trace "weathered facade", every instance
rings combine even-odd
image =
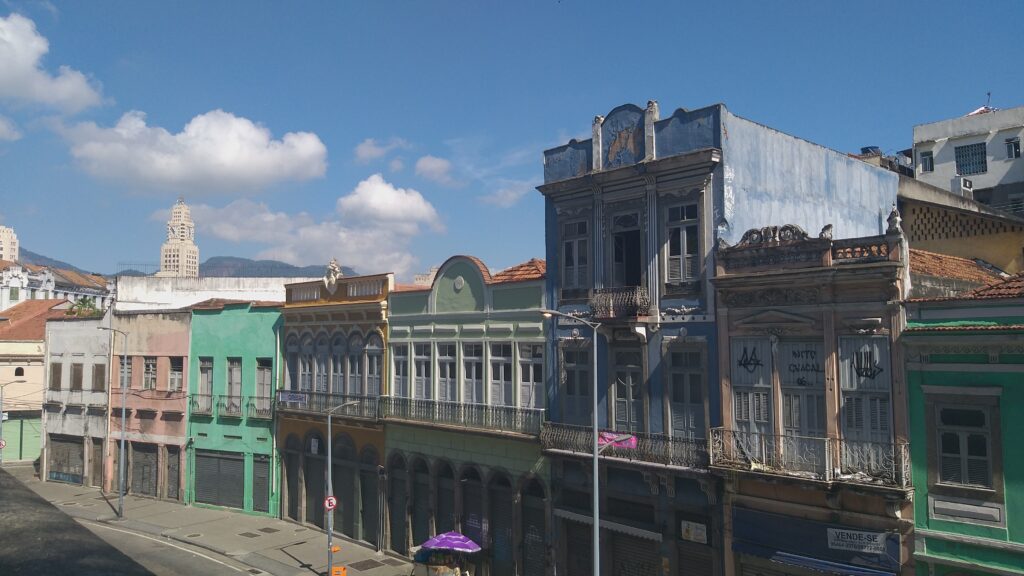
[[[112,327],[122,333],[110,331],[114,361],[110,375],[110,424],[105,464],[105,484],[108,491],[118,490],[117,472],[122,434],[126,442],[125,487],[131,494],[176,500],[182,499],[185,474],[184,453],[187,437],[187,399],[188,382],[186,368],[189,351],[189,330],[191,311],[183,310],[124,312],[117,310],[111,315]],[[121,416],[122,401],[128,413],[123,424]]]
[[[386,393],[386,367],[387,298],[395,283],[392,274],[344,277],[334,261],[324,279],[286,285],[286,301],[281,310],[284,325],[280,333],[284,356],[282,389],[278,390],[275,416],[277,446],[282,455],[281,517],[325,527],[326,457],[332,457],[333,486],[340,502],[334,513],[335,530],[375,548],[383,544],[383,495],[384,431],[379,416],[379,398]],[[332,434],[333,454],[327,455],[326,435]],[[332,430],[326,430],[327,412],[333,410]]]
[[[1017,442],[1024,432],[1024,419],[1017,416],[1024,403],[1024,392],[1020,385],[1024,367],[1024,278],[1018,275],[1006,281],[957,298],[909,301],[907,305],[907,328],[901,339],[905,350],[915,494],[914,511],[915,536],[914,557],[918,574],[989,576],[1019,574],[1024,562],[1024,502],[1014,496],[1024,477],[1024,460]]]
[[[722,396],[721,426],[712,429],[710,443],[711,470],[723,479],[724,574],[912,574],[912,500],[905,387],[900,350],[895,345],[902,329],[901,301],[908,288],[906,244],[894,209],[886,235],[833,241],[826,231],[814,238],[792,225],[751,229],[736,246],[718,248],[716,284]]]
[[[109,311],[107,316],[50,318],[46,326],[46,336],[49,376],[44,405],[44,425],[46,434],[39,476],[47,480],[103,487],[103,455],[107,435],[110,363],[110,335],[97,328],[109,325]]]
[[[561,312],[599,323],[596,369],[599,427],[637,436],[637,450],[605,452],[600,478],[603,514],[603,573],[721,574],[723,549],[718,483],[708,470],[707,428],[721,425],[714,278],[716,242],[734,243],[766,217],[820,228],[831,224],[836,238],[883,233],[885,218],[896,199],[898,175],[734,115],[722,105],[676,112],[662,120],[655,101],[644,109],[625,104],[594,120],[592,138],[546,151],[542,193],[546,198],[548,299]],[[548,350],[557,375],[542,440],[552,462],[559,567],[573,574],[590,572],[589,492],[594,482],[586,470],[593,377],[590,327],[560,318]]]
[[[277,384],[275,375],[279,364],[278,333],[282,323],[278,303],[220,300],[211,300],[192,306],[188,362],[189,400],[188,435],[191,440],[188,449],[188,472],[185,487],[185,502],[228,507],[275,516],[279,513],[279,487],[277,454],[274,449],[273,418],[273,402]]]
[[[551,381],[544,358],[544,262],[535,259],[492,275],[482,262],[470,256],[453,256],[438,269],[429,285],[405,287],[389,296],[390,393],[381,406],[385,422],[387,458],[388,548],[403,555],[435,534],[458,529],[483,547],[478,574],[540,576],[553,573],[549,552],[553,543],[548,528],[550,483],[547,465],[538,438],[549,399],[545,384]]]

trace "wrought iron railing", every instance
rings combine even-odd
[[[255,419],[272,419],[273,415],[273,398],[269,396],[257,396],[248,398],[247,405],[247,417]]]
[[[510,406],[496,406],[480,404],[391,397],[381,397],[382,418],[444,425],[457,427],[535,435],[540,433],[545,413],[544,409],[526,408]]]
[[[242,413],[242,400],[241,396],[233,395],[219,395],[217,398],[217,411],[219,416],[234,417],[241,417]]]
[[[324,392],[279,390],[277,396],[277,409],[319,414],[326,414],[328,410],[344,405],[348,405],[334,411],[334,415],[371,419],[378,419],[378,398],[370,396],[334,394]]]
[[[908,443],[865,442],[842,439],[766,434],[716,428],[711,430],[710,457],[713,466],[810,478],[819,480],[890,486],[904,488],[910,485],[910,461]]]
[[[207,415],[211,415],[213,411],[213,396],[210,394],[193,394],[190,398],[190,409],[192,414]]]
[[[593,314],[593,318],[603,320],[626,319],[649,315],[651,301],[647,287],[635,286],[633,287],[603,288],[594,290],[589,302]]]
[[[653,463],[677,467],[697,469],[707,468],[709,461],[706,440],[676,437],[663,434],[629,433],[636,438],[636,448],[625,447],[629,442],[621,442],[604,447],[600,452],[601,456]],[[557,450],[590,455],[593,447],[593,427],[549,422],[545,422],[540,435],[541,445],[546,450]]]

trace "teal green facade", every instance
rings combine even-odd
[[[240,509],[246,512],[275,516],[279,515],[280,485],[278,458],[274,444],[273,400],[279,363],[278,332],[282,324],[281,315],[277,307],[240,303],[208,308],[197,307],[192,314],[188,375],[190,402],[188,433],[189,437],[185,501],[197,505],[207,505],[197,493],[197,454],[216,455],[242,460],[244,468]],[[241,392],[233,395],[228,386],[229,361],[239,362],[241,369]],[[258,461],[267,468],[269,476],[264,482],[254,481],[254,467]],[[261,373],[269,378],[269,389],[257,390],[258,367],[262,363]],[[259,485],[266,486],[267,493],[255,493]],[[201,366],[206,366],[210,376],[201,375]],[[210,382],[209,391],[205,387],[204,380]],[[231,401],[230,396],[237,396],[237,402]]]
[[[903,336],[907,361],[907,381],[915,503],[915,559],[917,575],[966,576],[1021,574],[1024,569],[1024,500],[1019,495],[1024,487],[1024,380],[1024,307],[1019,300],[974,299],[913,303],[908,308],[908,326]],[[979,416],[974,420],[952,417],[972,413]],[[963,473],[958,465],[963,456]]]

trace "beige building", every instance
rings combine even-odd
[[[183,198],[179,198],[174,207],[167,225],[167,239],[161,247],[161,259],[160,270],[156,275],[160,277],[185,277],[194,278],[199,276],[199,251],[194,241],[195,227],[190,214],[190,209],[184,202]]]
[[[0,226],[0,260],[15,261],[19,261],[19,245],[17,236],[13,228],[4,226]]]

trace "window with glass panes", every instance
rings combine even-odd
[[[213,359],[209,357],[202,357],[199,362],[199,388],[198,393],[201,395],[208,395],[212,394],[213,384]]]
[[[170,357],[170,367],[168,385],[170,391],[180,391],[183,387],[183,357]]]
[[[397,397],[407,398],[410,396],[409,383],[409,369],[408,344],[392,344],[392,356],[394,375],[394,388],[392,392]]]
[[[259,409],[269,409],[269,402],[272,395],[272,358],[258,358],[256,372],[256,395]]]
[[[490,348],[490,400],[491,404],[509,406],[514,404],[513,391],[513,366],[512,347],[511,343],[491,343]]]
[[[457,348],[455,344],[449,343],[440,343],[437,345],[438,385],[438,400],[451,402],[459,400],[456,395],[458,378],[457,363]]]
[[[979,174],[987,172],[986,143],[979,143],[955,147],[955,161],[957,174],[964,176],[968,175]]]
[[[520,406],[526,408],[543,408],[545,404],[544,377],[544,344],[519,344],[520,388]]]
[[[592,407],[591,392],[594,384],[592,378],[592,359],[590,350],[586,347],[573,344],[567,344],[562,347],[563,387],[562,399],[563,409],[563,420],[568,424],[586,425],[591,423],[591,415]]]
[[[669,367],[670,383],[669,387],[672,433],[673,437],[696,439],[705,438],[704,381],[704,372],[703,355],[700,349],[673,348],[669,353]]]
[[[348,389],[347,393],[353,395],[364,395],[363,369],[364,351],[365,345],[361,335],[353,335],[349,338],[348,365]]]
[[[315,365],[314,382],[316,392],[327,392],[328,388],[330,375],[328,370],[330,350],[327,337],[324,335],[319,337],[316,343]]]
[[[463,366],[464,370],[463,391],[463,401],[467,403],[484,403],[483,346],[479,343],[464,343],[463,347]]]
[[[228,358],[227,363],[227,396],[233,399],[240,398],[241,394],[242,380],[242,362],[241,358]]]
[[[1015,159],[1021,157],[1020,137],[1015,137],[1013,138],[1009,138],[1005,140],[1006,154],[1007,159]]]
[[[344,336],[338,335],[333,338],[331,349],[331,392],[335,394],[344,394],[345,390],[345,361],[347,350],[347,344]]]
[[[733,391],[733,413],[736,431],[743,433],[769,435],[774,434],[772,416],[772,359],[770,339],[763,337],[731,338],[731,383]],[[751,436],[747,438],[739,438],[740,443],[749,440],[753,446],[758,443],[757,437]]]
[[[589,249],[588,222],[584,220],[562,223],[562,245],[563,249],[562,278],[562,289],[571,291],[580,290],[586,290],[589,286]]]
[[[430,343],[418,343],[414,345],[414,388],[413,392],[416,399],[428,399],[432,398],[432,356]]]
[[[840,337],[840,374],[842,433],[847,443],[854,442],[887,443],[891,441],[891,383],[888,338],[883,336]]]
[[[698,204],[687,204],[668,208],[667,217],[667,242],[668,246],[665,276],[667,284],[676,284],[696,279],[699,275],[699,263],[698,259],[699,239]]]
[[[938,445],[938,479],[940,483],[992,489],[993,484],[990,410],[985,408],[959,405],[937,405],[935,422]]]
[[[143,389],[155,389],[157,380],[157,359],[154,357],[144,357],[144,370]]]
[[[378,334],[372,334],[369,338],[365,349],[366,359],[366,384],[367,382],[366,394],[375,397],[381,394],[382,375],[383,347],[383,341]]]
[[[129,356],[121,356],[120,363],[120,370],[118,387],[122,385],[127,388],[132,387],[132,358]]]

